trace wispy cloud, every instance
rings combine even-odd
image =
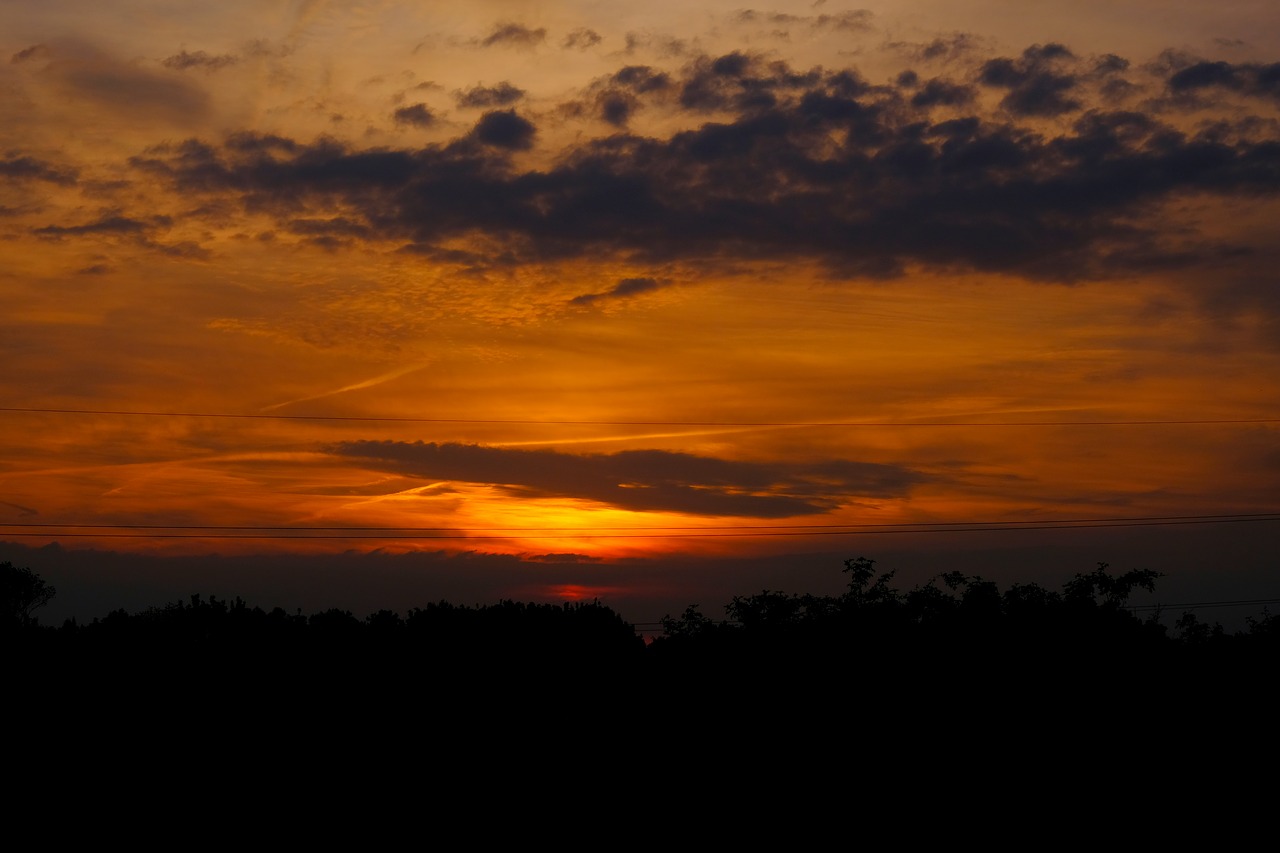
[[[335,389],[294,399],[264,407],[261,411],[266,412],[276,411],[283,408],[300,403],[322,399],[358,390],[362,390],[378,386],[426,368],[427,364],[414,364],[401,367],[380,375]]]

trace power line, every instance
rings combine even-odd
[[[267,420],[338,422],[360,422],[561,426],[790,427],[925,427],[929,428],[966,427],[1139,426],[1214,425],[1251,425],[1280,423],[1280,418],[1210,419],[1150,419],[1073,421],[1069,420],[1008,421],[875,421],[703,421],[528,419],[459,418],[315,415],[244,413],[13,407],[0,407],[0,413],[56,414],[75,415]]]
[[[1177,604],[1159,604],[1128,606],[1124,609],[1137,611],[1197,608],[1232,607],[1280,604],[1280,598],[1267,598],[1262,599],[1183,603]]]
[[[1127,606],[1123,609],[1130,611],[1156,611],[1195,608],[1248,607],[1266,606],[1280,603],[1280,598],[1259,598],[1260,599],[1165,604]],[[630,624],[638,630],[645,633],[655,633],[664,628],[664,623],[660,621],[631,622]],[[723,619],[719,621],[723,624],[739,625],[743,623],[736,620]]]

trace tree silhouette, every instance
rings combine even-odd
[[[48,584],[37,574],[28,568],[19,568],[8,562],[0,563],[0,603],[6,628],[11,629],[25,628],[37,624],[32,612],[48,603],[56,593],[56,589]]]
[[[1116,577],[1108,573],[1109,564],[1100,561],[1096,570],[1088,574],[1078,574],[1064,585],[1064,591],[1068,601],[1087,601],[1097,603],[1112,609],[1123,608],[1135,587],[1154,592],[1155,582],[1162,575],[1152,570],[1132,570]]]

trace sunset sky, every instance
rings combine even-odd
[[[821,576],[838,587],[841,558],[867,555],[912,583],[957,566],[1006,581],[1058,582],[1101,561],[1169,573],[1172,596],[1260,597],[1280,587],[1280,23],[1274,2],[782,2],[751,9],[738,2],[396,2],[7,0],[0,16],[0,558],[37,569],[60,586],[61,612],[90,616],[200,591],[242,595],[261,605],[407,608],[432,600],[600,598],[636,621],[766,588],[805,592]]]

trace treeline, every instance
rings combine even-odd
[[[308,784],[318,779],[448,778],[464,766],[468,773],[587,766],[603,781],[622,766],[637,768],[657,791],[673,780],[694,795],[715,766],[744,784],[789,785],[806,773],[817,780],[836,767],[909,786],[942,767],[967,778],[976,768],[1002,764],[1021,777],[1067,767],[1065,779],[1118,770],[1116,746],[1207,758],[1216,780],[1224,756],[1250,755],[1274,725],[1270,680],[1280,656],[1280,620],[1265,612],[1236,635],[1184,614],[1172,628],[1127,608],[1134,591],[1153,589],[1159,575],[1147,570],[1113,574],[1105,564],[1070,579],[1058,591],[1027,583],[1003,589],[982,578],[951,571],[904,592],[869,559],[846,560],[847,588],[837,596],[764,592],[733,598],[715,618],[695,606],[663,620],[663,634],[646,644],[632,625],[602,603],[456,605],[441,601],[401,613],[382,609],[363,618],[336,608],[309,615],[201,595],[134,613],[118,610],[85,623],[41,626],[33,614],[54,592],[32,572],[0,563],[6,625],[0,648],[13,701],[29,728],[17,737],[25,743],[58,742],[68,768],[165,762],[269,785],[281,777]]]
[[[860,558],[844,562],[849,587],[842,595],[824,596],[767,591],[733,598],[718,621],[692,605],[680,616],[663,619],[664,634],[653,645],[654,654],[726,665],[744,662],[825,668],[857,662],[860,671],[927,672],[950,675],[1034,678],[1038,673],[1059,679],[1065,675],[1123,675],[1144,669],[1227,662],[1250,666],[1280,653],[1280,619],[1264,611],[1260,618],[1248,618],[1246,631],[1231,635],[1188,612],[1179,616],[1170,632],[1157,609],[1143,619],[1127,606],[1135,590],[1154,591],[1159,572],[1136,570],[1114,575],[1103,562],[1091,573],[1074,575],[1058,592],[1033,583],[1016,584],[1002,592],[994,582],[953,570],[905,592],[892,585],[893,572],[877,573],[872,559]]]
[[[663,620],[663,633],[647,646],[633,625],[602,603],[539,604],[504,601],[492,605],[462,606],[441,601],[400,613],[384,609],[362,618],[335,608],[310,615],[199,595],[132,614],[120,609],[82,625],[71,619],[58,628],[40,626],[33,612],[56,592],[29,570],[0,564],[9,640],[13,649],[73,659],[155,665],[214,659],[259,667],[313,664],[326,666],[412,659],[443,667],[479,662],[503,666],[631,665],[645,659],[664,665],[746,665],[785,661],[803,667],[858,660],[865,671],[902,666],[1000,670],[1038,665],[1107,667],[1190,658],[1274,654],[1280,642],[1280,619],[1265,612],[1242,633],[1232,634],[1184,613],[1170,631],[1155,612],[1143,620],[1126,606],[1135,590],[1153,591],[1159,574],[1145,569],[1114,575],[1106,564],[1072,578],[1057,592],[1029,582],[1001,591],[994,582],[951,571],[904,592],[893,585],[893,572],[877,573],[872,559],[846,560],[847,591],[826,596],[768,591],[732,598],[720,619],[706,615],[696,605]]]
[[[1127,606],[1136,590],[1153,591],[1159,575],[1149,569],[1113,574],[1105,564],[1070,579],[1057,591],[1029,582],[1001,590],[993,581],[949,571],[907,591],[894,587],[892,572],[878,573],[871,559],[846,560],[847,590],[828,596],[767,591],[733,598],[719,620],[694,607],[664,621],[664,633],[648,649],[659,684],[712,710],[717,719],[747,719],[750,727],[850,739],[859,755],[935,755],[958,749],[975,761],[978,755],[1031,756],[1079,749],[1087,756],[1097,745],[1146,737],[1178,745],[1258,731],[1273,706],[1264,688],[1280,659],[1280,619],[1265,611],[1243,631],[1232,635],[1186,612],[1170,630],[1155,612],[1143,619]]]
[[[1004,588],[981,578],[950,571],[905,592],[862,558],[846,561],[847,588],[837,596],[770,592],[734,597],[714,619],[695,606],[663,620],[663,634],[647,643],[616,611],[598,602],[464,606],[441,602],[399,613],[382,609],[363,618],[336,608],[313,614],[255,607],[241,600],[199,596],[134,613],[118,610],[86,623],[40,626],[33,611],[53,593],[34,573],[3,565],[6,595],[25,589],[23,600],[5,599],[6,627],[0,652],[29,716],[55,720],[83,746],[115,743],[123,731],[145,741],[184,738],[195,726],[238,744],[291,742],[304,751],[330,737],[349,750],[366,749],[366,741],[394,751],[405,738],[504,737],[540,743],[551,731],[570,742],[653,744],[664,737],[692,748],[767,735],[791,744],[818,739],[886,759],[941,745],[971,753],[1022,755],[1024,741],[1063,750],[1063,731],[1079,748],[1110,739],[1131,720],[1167,739],[1256,730],[1273,716],[1263,689],[1280,658],[1280,619],[1265,613],[1234,635],[1184,614],[1170,630],[1155,615],[1140,619],[1127,605],[1134,591],[1154,589],[1155,571],[1112,572],[1103,564],[1053,590],[1031,583]]]
[[[406,615],[384,609],[360,619],[347,610],[331,609],[307,615],[278,608],[267,611],[239,599],[226,600],[198,595],[133,614],[120,609],[82,625],[70,619],[57,629],[31,626],[16,636],[31,654],[121,671],[163,668],[190,669],[202,666],[234,667],[237,673],[368,671],[428,666],[437,674],[478,665],[509,670],[547,665],[582,666],[622,661],[643,654],[644,642],[635,629],[610,608],[597,602],[545,604],[504,601],[492,605],[458,606],[444,601],[410,609]]]

